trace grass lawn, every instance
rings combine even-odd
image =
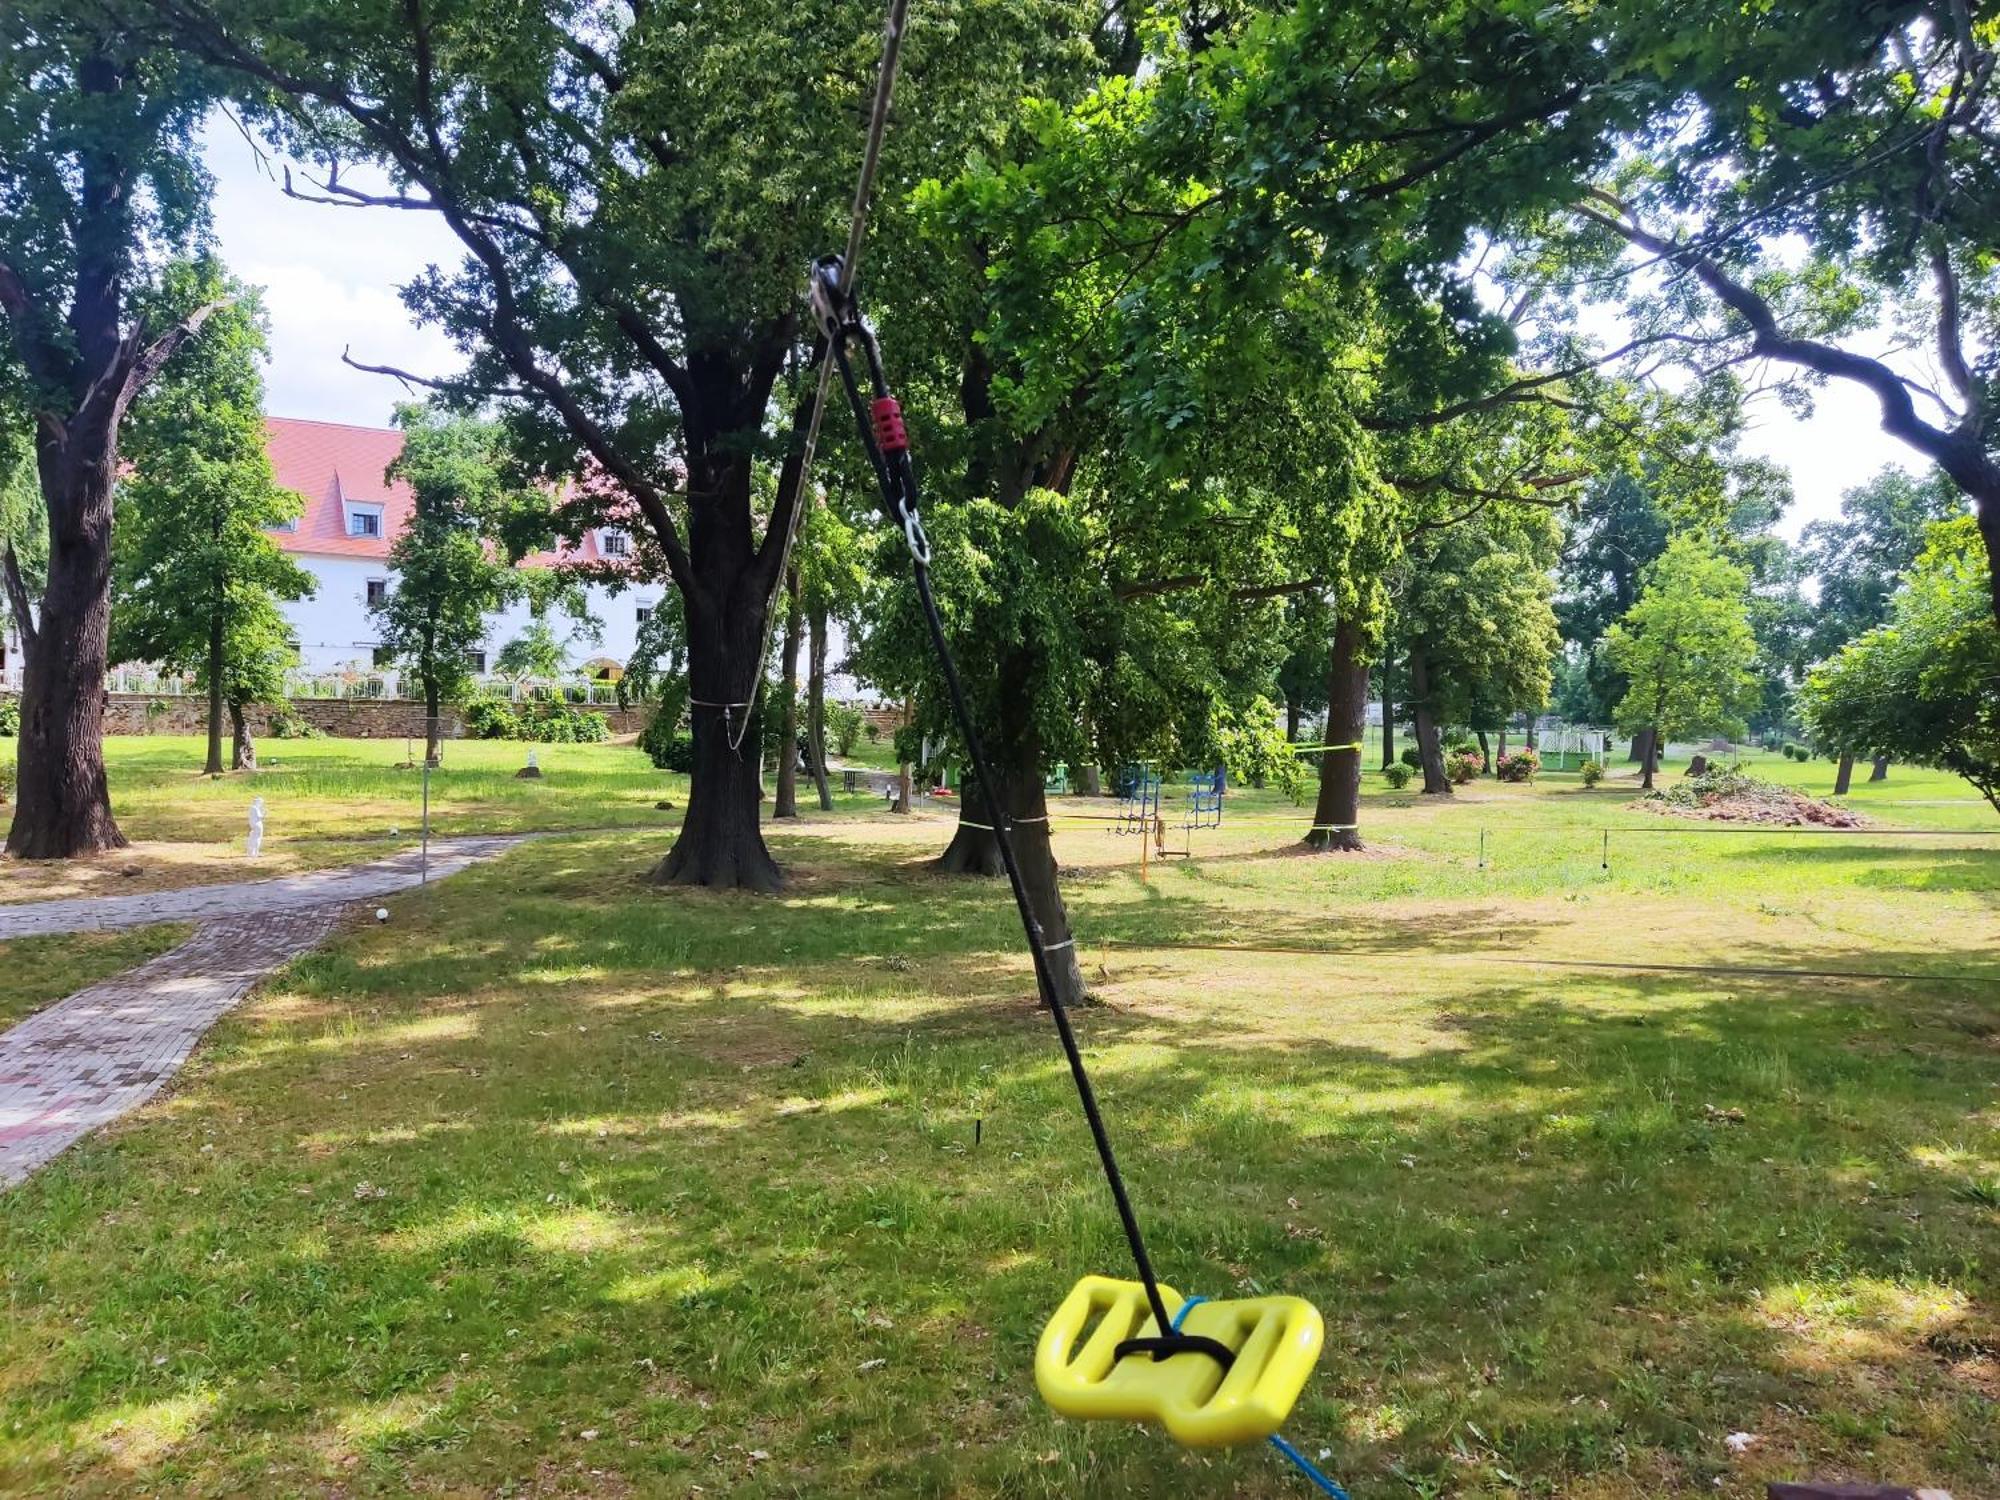
[[[129,969],[183,942],[192,930],[188,924],[162,924],[120,931],[39,936],[0,941],[0,1030],[74,991]]]
[[[1304,1485],[1263,1450],[1186,1455],[1147,1431],[1059,1422],[1036,1399],[1029,1364],[1038,1327],[1079,1274],[1127,1270],[1121,1239],[1001,889],[926,872],[948,825],[857,811],[773,835],[791,884],[770,900],[651,889],[639,879],[669,838],[646,827],[545,839],[420,894],[286,972],[214,1032],[176,1089],[0,1201],[0,1490],[18,1493],[1297,1497]],[[1225,828],[1139,882],[1136,845],[1061,803],[1056,828],[1085,966],[1104,1003],[1078,1017],[1156,1259],[1170,1285],[1216,1295],[1291,1290],[1323,1309],[1329,1346],[1288,1431],[1361,1497],[1754,1495],[1769,1477],[1864,1475],[2000,1495],[2000,847],[2000,819],[1954,780],[1902,770],[1851,799],[1881,825],[1945,830],[1914,839],[1668,832],[1621,787],[1481,785],[1443,805],[1369,785],[1364,856],[1294,854],[1306,814],[1262,793],[1237,798]],[[588,822],[647,823],[663,777],[606,768],[619,810]],[[514,790],[497,764],[457,816],[498,818]],[[1832,769],[1772,760],[1767,769],[1825,791]]]
[[[200,776],[206,742],[198,737],[136,736],[107,738],[106,756],[115,812],[133,847],[98,858],[47,866],[0,860],[0,902],[162,889],[279,874],[374,859],[416,843],[422,823],[423,779],[404,740],[269,740],[260,745],[264,767],[255,775]],[[430,817],[434,835],[597,828],[677,827],[688,779],[658,771],[632,744],[535,745],[543,778],[517,779],[530,747],[518,742],[452,741],[430,782]],[[267,825],[262,858],[253,866],[243,858],[249,803],[259,795],[266,801]],[[837,805],[873,808],[879,799],[835,791]]]

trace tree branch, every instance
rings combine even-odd
[[[0,259],[0,310],[14,330],[13,342],[28,373],[38,381],[54,385],[67,385],[70,376],[69,363],[60,345],[47,335],[45,322],[39,315],[40,310],[25,283],[13,266]]]

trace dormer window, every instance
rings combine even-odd
[[[358,538],[380,538],[383,533],[383,507],[378,504],[360,504],[349,502],[346,507],[347,536]]]
[[[599,532],[599,544],[602,555],[608,558],[628,558],[631,554],[631,543],[629,535],[621,530],[606,529]]]

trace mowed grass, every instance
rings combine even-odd
[[[206,742],[196,737],[138,736],[107,739],[106,758],[115,814],[133,847],[93,859],[41,865],[0,859],[0,902],[129,893],[276,875],[379,858],[417,843],[425,805],[421,741],[337,739],[262,742],[260,772],[209,778],[200,775]],[[687,799],[687,777],[659,772],[632,744],[542,745],[477,740],[446,742],[443,764],[429,777],[430,822],[433,836],[622,827],[676,828]],[[254,865],[244,858],[250,803],[260,795],[266,803],[266,834],[261,858]],[[879,799],[835,792],[841,808],[874,808]],[[543,777],[519,779],[529,749],[535,750]]]
[[[120,931],[36,936],[0,941],[0,1030],[74,991],[127,970],[181,943],[193,929],[187,924],[165,923]]]
[[[668,831],[582,833],[541,841],[390,906],[392,916],[297,964],[217,1030],[173,1092],[0,1200],[0,1488],[19,1493],[1296,1496],[1301,1482],[1264,1450],[1186,1455],[1148,1431],[1057,1421],[1033,1393],[1033,1339],[1076,1276],[1127,1271],[1126,1255],[1002,889],[927,872],[947,824],[855,813],[772,834],[791,884],[770,900],[646,887]],[[2000,843],[1958,783],[1897,771],[1868,811],[1880,824],[1957,830],[1943,839],[1658,833],[1630,789],[1478,787],[1444,805],[1370,787],[1366,856],[1292,853],[1304,812],[1250,793],[1196,852],[1138,879],[1136,843],[1060,804],[1057,840],[1087,973],[1103,1002],[1078,1018],[1157,1262],[1172,1286],[1219,1296],[1295,1291],[1327,1315],[1328,1349],[1288,1431],[1361,1497],[1757,1495],[1770,1477],[1867,1476],[2000,1495]]]

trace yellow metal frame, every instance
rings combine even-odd
[[[1091,1275],[1080,1280],[1051,1317],[1039,1340],[1034,1363],[1038,1390],[1051,1409],[1074,1418],[1156,1422],[1185,1447],[1217,1447],[1264,1440],[1280,1430],[1314,1368],[1323,1343],[1323,1319],[1309,1302],[1290,1296],[1199,1302],[1189,1311],[1180,1331],[1214,1338],[1236,1353],[1227,1373],[1210,1357],[1192,1352],[1157,1361],[1143,1353],[1117,1359],[1115,1349],[1126,1339],[1159,1335],[1141,1282]],[[1160,1293],[1172,1316],[1186,1299],[1163,1284]]]

